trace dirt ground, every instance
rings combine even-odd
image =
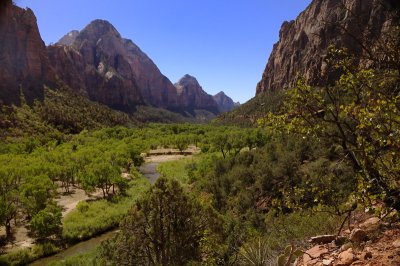
[[[62,207],[62,216],[64,217],[71,211],[75,208],[80,201],[84,201],[90,199],[94,199],[102,197],[102,192],[99,190],[89,195],[82,189],[75,187],[71,189],[69,194],[62,193],[64,192],[60,187],[58,190],[59,195],[56,199],[57,204]],[[29,230],[27,226],[28,225],[27,221],[20,221],[17,225],[13,225],[12,229],[13,233],[13,239],[8,244],[3,247],[3,251],[9,252],[18,248],[25,248],[33,246],[35,242],[33,238],[28,235]],[[0,237],[5,236],[5,228],[0,226]]]
[[[151,150],[146,154],[143,154],[144,159],[146,163],[160,163],[164,162],[177,160],[185,158],[189,158],[193,156],[195,154],[197,154],[201,152],[200,148],[197,147],[193,145],[189,145],[189,146],[184,152],[183,150],[184,154],[180,154],[180,151],[177,149],[166,149],[162,148]]]

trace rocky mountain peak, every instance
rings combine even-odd
[[[83,39],[93,40],[96,41],[105,36],[112,36],[117,38],[121,38],[120,34],[114,26],[109,22],[105,20],[97,19],[89,23],[80,33],[78,37],[78,38]]]
[[[79,32],[71,46],[73,50],[66,50],[64,44],[48,48],[52,63],[58,74],[67,84],[76,90],[87,90],[90,99],[102,102],[114,108],[126,111],[134,110],[135,106],[143,104],[172,109],[177,109],[177,96],[176,89],[173,85],[160,71],[151,59],[136,45],[130,40],[124,39],[110,22],[103,20],[94,20]],[[74,77],[68,73],[78,74],[80,78]],[[77,80],[84,80],[84,84],[77,82]]]
[[[186,73],[175,85],[178,95],[178,101],[180,106],[183,106],[188,109],[202,109],[210,111],[215,114],[219,112],[217,104],[214,100],[213,97],[205,92],[199,83],[196,78]]]
[[[180,80],[173,85],[176,87],[178,94],[179,95],[185,92],[186,91],[192,90],[196,91],[201,92],[201,91],[205,93],[195,77],[192,76],[188,74],[185,74]]]
[[[220,92],[213,96],[213,97],[217,104],[220,112],[228,112],[240,104],[238,103],[236,103],[228,96],[222,91],[220,91]]]
[[[196,78],[188,74],[185,74],[175,85],[176,88],[177,86],[178,92],[182,92],[182,88],[193,89],[198,89],[202,87],[200,85]]]
[[[221,91],[215,95],[213,96],[216,97],[222,97],[220,98],[227,96],[223,91]]]
[[[74,43],[76,39],[79,34],[79,31],[77,30],[72,30],[61,38],[56,44],[68,46],[70,46]]]

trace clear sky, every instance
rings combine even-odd
[[[73,29],[81,30],[91,21],[95,19],[105,19],[112,23],[123,37],[133,40],[156,64],[164,74],[174,83],[186,73],[195,76],[205,91],[211,94],[215,94],[222,90],[236,101],[244,102],[255,96],[256,84],[260,80],[273,45],[278,40],[280,25],[286,20],[292,20],[303,10],[307,7],[311,0],[117,0],[113,1],[97,0],[70,0],[66,1],[54,0],[15,0],[16,4],[22,7],[29,7],[35,12],[38,22],[41,35],[46,44],[58,41],[65,34]]]

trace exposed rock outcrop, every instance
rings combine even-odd
[[[53,67],[57,70],[57,74],[70,86],[76,90],[86,91],[90,99],[99,101],[111,107],[126,111],[131,111],[135,105],[143,104],[172,109],[178,108],[176,90],[172,83],[162,74],[152,60],[130,40],[122,38],[118,31],[109,22],[102,20],[94,20],[75,36],[70,37],[75,39],[69,46],[59,44],[66,43],[65,39],[59,41],[57,45],[49,48],[49,53]],[[74,78],[77,73],[82,73],[80,82]],[[65,73],[72,65],[74,74]]]
[[[138,105],[154,106],[185,114],[204,117],[213,116],[219,112],[217,104],[211,96],[204,92],[196,80],[188,76],[182,79],[178,84],[178,90],[160,71],[151,59],[136,45],[130,40],[122,38],[118,31],[109,22],[102,20],[94,20],[82,30],[70,32],[54,45],[46,47],[40,36],[35,17],[31,9],[26,10],[15,6],[9,0],[6,5],[1,5],[0,31],[0,103],[11,104],[19,104],[21,91],[29,102],[43,98],[43,85],[48,85],[52,88],[56,88],[61,85],[65,85],[91,100],[102,103],[114,109],[132,113]],[[199,109],[206,114],[199,113]]]
[[[220,112],[226,112],[230,111],[234,108],[240,105],[240,103],[236,103],[228,96],[222,91],[217,94],[213,96],[213,97],[217,104]]]
[[[275,91],[289,87],[294,83],[299,75],[312,85],[319,85],[329,83],[331,78],[321,75],[325,67],[323,60],[330,45],[347,49],[356,55],[364,54],[363,47],[379,38],[391,22],[391,16],[389,11],[395,1],[389,0],[382,1],[378,0],[313,0],[311,4],[293,21],[283,23],[279,35],[279,40],[274,46],[261,80],[257,86],[257,94],[269,90]]]
[[[73,44],[79,34],[79,31],[77,30],[72,30],[72,31],[63,36],[57,43],[57,44],[69,46]]]
[[[0,103],[11,104],[18,104],[20,100],[20,93],[22,92],[29,103],[34,99],[43,97],[43,84],[50,84],[55,81],[53,72],[51,70],[47,57],[46,48],[44,43],[41,38],[37,25],[35,16],[32,10],[19,8],[11,4],[11,1],[1,4],[0,25]]]
[[[143,102],[140,93],[133,80],[127,79],[116,74],[112,68],[100,71],[92,65],[86,64],[81,54],[73,48],[66,46],[55,45],[48,47],[49,58],[54,70],[57,74],[58,78],[76,91],[94,101],[102,103],[114,109],[130,112],[134,111],[136,106]]]
[[[194,77],[187,74],[179,80],[175,85],[178,95],[178,102],[180,107],[187,110],[191,112],[192,111],[198,109],[203,109],[211,112],[215,114],[219,113],[218,105],[211,95],[207,94],[202,88],[198,82],[195,77]]]

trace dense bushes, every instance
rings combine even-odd
[[[333,152],[316,149],[317,145],[307,140],[292,138],[282,138],[280,142],[276,141],[269,143],[265,147],[250,151],[243,152],[234,157],[217,160],[208,173],[192,171],[193,180],[198,180],[196,187],[209,193],[213,196],[213,206],[223,212],[232,211],[239,213],[245,213],[249,211],[260,213],[273,209],[278,209],[285,212],[297,209],[310,208],[322,205],[339,206],[347,201],[348,197],[355,187],[355,181],[352,177],[353,171],[346,163],[336,160]]]
[[[101,255],[111,262],[118,262],[118,265],[184,265],[195,262],[214,262],[216,250],[209,249],[210,244],[216,246],[221,239],[218,235],[222,233],[221,222],[212,210],[201,206],[196,200],[185,193],[177,181],[160,178],[156,183],[146,194],[142,199],[138,200],[120,226],[121,232],[113,239],[102,244]]]

